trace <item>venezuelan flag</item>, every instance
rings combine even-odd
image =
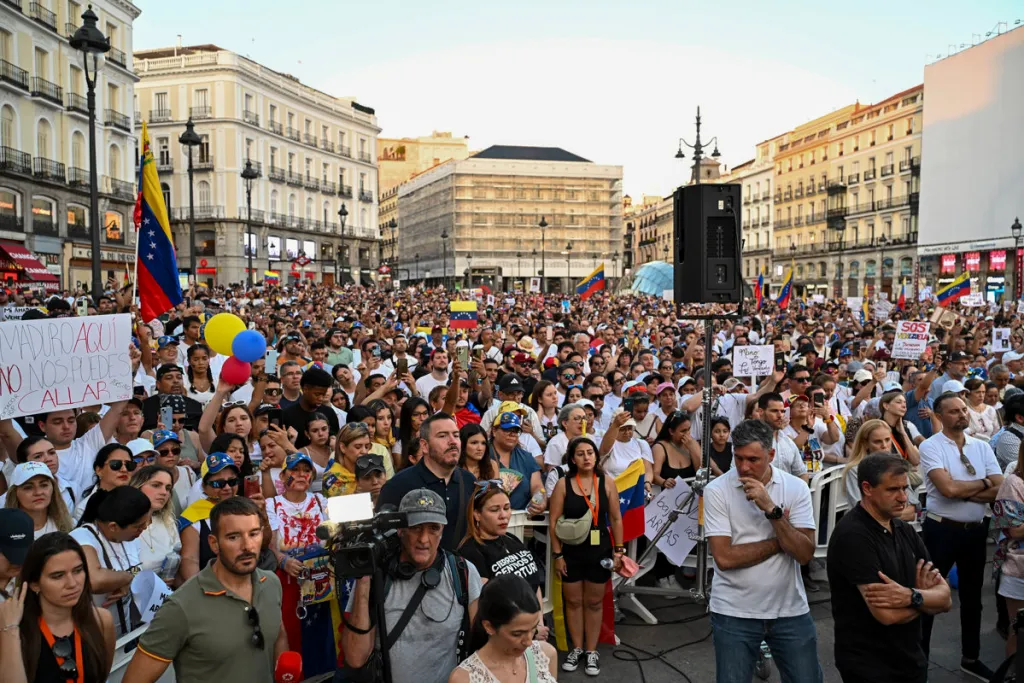
[[[896,305],[898,310],[903,311],[905,310],[906,306],[905,281],[901,285],[901,290]]]
[[[763,272],[758,277],[755,290],[756,306],[757,310],[761,310],[763,304],[764,282]]]
[[[604,273],[604,265],[603,263],[588,276],[579,282],[576,287],[576,293],[580,296],[583,301],[592,296],[597,291],[605,289],[606,283]]]
[[[142,147],[139,169],[139,192],[135,211],[137,235],[137,282],[140,300],[142,320],[149,322],[184,301],[178,276],[178,265],[167,212],[153,156],[147,125],[143,122],[141,143]]]
[[[622,518],[624,538],[620,542],[625,543],[643,535],[645,527],[644,505],[645,501],[645,471],[642,459],[637,459],[632,462],[629,467],[614,480],[619,494],[620,511]]]
[[[477,302],[475,301],[451,301],[450,305],[449,328],[456,329],[475,329],[478,323]]]
[[[971,285],[969,272],[965,271],[951,283],[938,291],[936,294],[937,301],[940,306],[945,306],[959,298],[971,293]]]
[[[861,317],[861,325],[868,321],[870,317],[869,306],[869,292],[867,284],[865,283],[862,294]]]
[[[278,284],[280,279],[280,275],[279,271],[265,270],[264,273],[264,280],[269,284]]]
[[[777,300],[777,304],[783,309],[788,308],[791,299],[793,280],[793,268],[791,267],[785,277],[780,290],[780,294]]]

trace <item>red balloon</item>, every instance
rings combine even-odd
[[[251,364],[241,361],[233,356],[227,359],[221,369],[220,378],[229,383],[235,385],[241,385],[246,383],[251,377]]]

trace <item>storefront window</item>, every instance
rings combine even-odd
[[[88,218],[88,213],[84,207],[75,205],[69,205],[67,209],[67,224],[70,231],[82,231],[87,230],[88,226],[87,220]]]
[[[297,258],[299,249],[298,243],[297,239],[288,238],[285,242],[286,255],[289,260]]]
[[[104,223],[107,242],[123,242],[122,223],[123,219],[120,213],[111,211],[107,211],[104,216]]]
[[[55,225],[55,205],[51,200],[40,197],[33,197],[31,208],[33,228],[40,232],[48,232],[53,230]]]
[[[256,234],[248,233],[248,244],[243,237],[243,256],[249,256],[250,252],[254,258],[258,256],[258,238]]]
[[[270,236],[268,239],[268,257],[271,259],[281,259],[281,237]]]
[[[320,259],[329,262],[333,260],[333,246],[329,243],[325,242],[321,244]]]
[[[303,242],[302,251],[310,258],[316,258],[316,246],[314,241],[305,240]]]

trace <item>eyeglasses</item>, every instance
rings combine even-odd
[[[112,471],[120,471],[123,467],[129,472],[135,471],[137,464],[134,460],[108,460],[107,464]]]
[[[474,500],[481,498],[486,492],[492,488],[496,488],[500,490],[504,491],[504,485],[501,479],[492,479],[488,480],[479,480],[473,483],[477,490],[474,493]]]
[[[976,470],[974,466],[965,454],[962,449],[959,450],[959,454],[961,462],[965,467],[971,476],[976,476]]]
[[[269,388],[264,390],[265,395],[275,396],[282,393],[282,388]]]
[[[132,457],[135,464],[150,464],[154,462],[157,456],[154,453],[149,455],[140,455]]]
[[[258,611],[251,605],[247,610],[248,623],[253,629],[251,640],[252,645],[261,650],[265,649],[265,639],[260,627]]]
[[[237,487],[241,481],[236,476],[228,479],[222,480],[208,481],[206,484],[212,488],[218,490],[225,487]]]
[[[412,413],[412,417],[421,417],[423,418],[428,417],[429,413],[428,411],[424,410],[417,410]]]
[[[171,447],[173,448],[162,450],[158,450],[159,455],[165,457],[173,455],[174,456],[180,456],[182,449],[179,447]]]
[[[72,635],[60,637],[55,637],[53,645],[51,648],[54,656],[64,660],[58,667],[64,678],[70,680],[78,678],[78,672],[76,662],[74,657],[75,651]]]

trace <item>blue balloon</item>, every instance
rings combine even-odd
[[[254,362],[264,357],[267,347],[266,341],[262,334],[254,330],[246,330],[237,334],[232,342],[232,352],[234,357],[241,361],[248,363]]]

